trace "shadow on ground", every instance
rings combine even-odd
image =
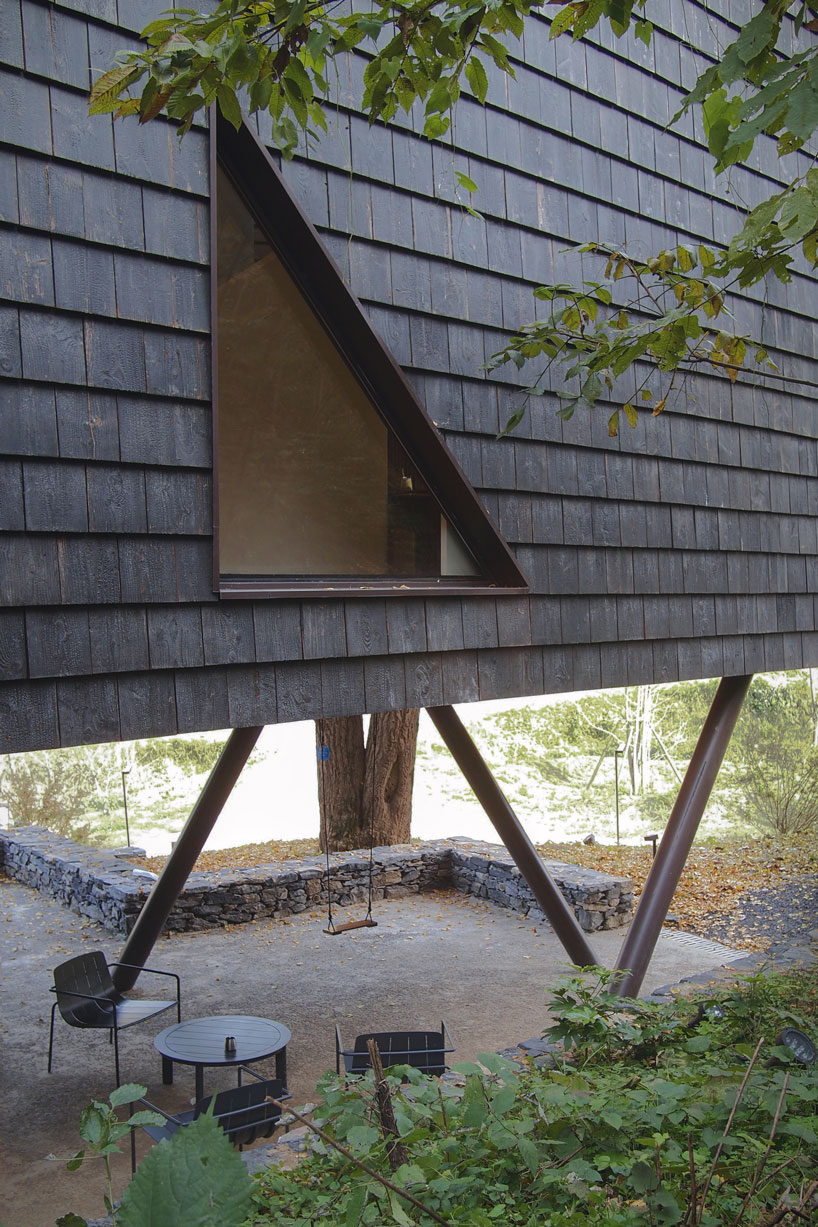
[[[182,1019],[221,1013],[258,1015],[283,1021],[293,1033],[288,1053],[289,1081],[295,1106],[314,1097],[317,1078],[334,1063],[334,1026],[337,1021],[347,1042],[362,1030],[405,1027],[434,1028],[444,1018],[458,1046],[453,1060],[465,1060],[539,1035],[546,1022],[546,990],[568,967],[567,957],[551,931],[452,892],[409,898],[379,906],[378,927],[329,938],[321,931],[326,918],[315,911],[292,919],[159,939],[149,963],[182,975]],[[52,966],[76,953],[99,946],[112,961],[120,956],[122,940],[27,888],[0,878],[0,915],[2,919],[2,1106],[3,1182],[0,1221],[7,1227],[49,1227],[68,1210],[90,1217],[102,1215],[103,1171],[100,1162],[68,1174],[64,1162],[81,1144],[75,1127],[81,1110],[93,1096],[105,1098],[114,1085],[113,1054],[104,1032],[83,1032],[56,1024],[54,1074],[46,1074]],[[178,1066],[174,1086],[165,1087],[151,1037],[174,1019],[170,1014],[120,1034],[122,1079],[146,1084],[150,1098],[169,1111],[187,1107],[193,1094],[193,1070]],[[645,991],[704,969],[702,950],[667,935],[661,938],[645,981]],[[591,943],[602,965],[613,965],[624,932],[594,934]],[[117,1195],[129,1177],[129,1160],[124,1156],[114,1164]],[[226,1071],[207,1070],[205,1091],[229,1084]],[[274,1074],[273,1060],[257,1064],[258,1072]],[[145,995],[153,996],[157,981],[145,977]]]

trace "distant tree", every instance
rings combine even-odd
[[[42,751],[37,753],[13,755],[6,757],[0,777],[0,803],[8,809],[11,826],[40,826],[83,843],[89,843],[92,838],[91,827],[84,819],[93,789],[80,754],[70,751]]]
[[[734,737],[734,759],[737,764],[740,793],[748,820],[759,829],[785,836],[818,833],[818,752],[813,743],[813,713],[807,675],[800,674],[780,686],[760,677],[753,682]]]

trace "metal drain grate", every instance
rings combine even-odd
[[[677,946],[698,951],[705,957],[726,963],[730,963],[746,957],[752,952],[733,949],[694,934],[663,928],[661,932],[661,937],[664,941]]]

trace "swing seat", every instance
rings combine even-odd
[[[371,1039],[378,1045],[383,1067],[387,1068],[397,1065],[408,1065],[418,1069],[425,1074],[441,1076],[447,1068],[444,1056],[456,1050],[445,1022],[441,1022],[440,1031],[410,1031],[368,1032],[357,1036],[352,1050],[344,1049],[339,1027],[336,1023],[336,1072],[341,1074],[341,1060],[346,1074],[361,1074],[372,1068],[366,1042]]]
[[[377,927],[377,922],[369,916],[362,919],[343,923],[339,925],[332,925],[323,930],[325,934],[332,935],[338,935],[356,929]]]

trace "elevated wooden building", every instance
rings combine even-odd
[[[560,421],[554,396],[533,407],[512,438],[496,436],[520,398],[514,372],[487,377],[480,366],[535,309],[530,290],[539,283],[580,280],[579,261],[563,249],[589,239],[625,244],[632,253],[729,239],[742,209],[769,192],[782,173],[772,141],[719,182],[692,120],[665,127],[713,46],[737,27],[729,0],[652,5],[653,42],[549,39],[547,18],[533,14],[513,55],[517,80],[493,79],[486,107],[464,95],[457,108],[453,146],[423,141],[408,120],[371,128],[354,108],[361,62],[351,61],[328,137],[281,168],[292,202],[251,132],[194,130],[179,144],[173,125],[87,117],[88,83],[154,14],[153,0],[9,0],[0,37],[4,123],[0,142],[0,464],[0,752],[365,712],[818,665],[818,422],[810,389],[770,379],[691,376],[689,392],[611,439],[605,409]],[[815,378],[814,278],[800,272],[789,286],[769,285],[736,302],[737,326],[760,337],[788,376]],[[466,212],[455,184],[456,169],[477,181],[479,218]]]

